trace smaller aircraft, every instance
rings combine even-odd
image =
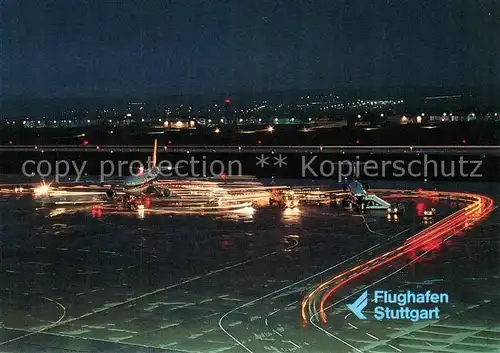
[[[361,184],[357,179],[350,182],[346,182],[343,186],[343,190],[349,194],[344,198],[343,203],[347,207],[351,208],[355,207],[359,211],[364,210],[365,206],[365,200],[367,195],[368,185],[366,184]]]

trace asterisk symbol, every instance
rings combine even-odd
[[[269,157],[264,155],[265,154],[261,154],[260,158],[258,155],[256,158],[257,160],[256,165],[261,167],[262,168],[268,165],[269,165],[268,158],[269,160]]]
[[[286,167],[287,163],[286,161],[287,157],[286,156],[282,156],[280,153],[278,157],[274,157],[274,165],[278,165],[280,168],[285,165]]]

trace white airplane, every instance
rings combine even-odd
[[[162,185],[155,185],[155,181],[159,178],[161,171],[157,166],[157,139],[155,139],[153,149],[151,168],[144,170],[140,170],[137,175],[132,175],[124,179],[123,184],[109,189],[106,192],[107,197],[112,199],[113,198],[120,193],[130,196],[155,195],[161,197],[170,197],[172,194],[169,188]]]

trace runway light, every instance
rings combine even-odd
[[[44,183],[42,183],[42,184],[35,188],[34,191],[35,195],[40,196],[47,196],[50,190],[50,184],[48,185]]]
[[[356,140],[356,144],[359,144],[360,142],[360,140]]]
[[[464,138],[462,141],[462,144],[466,144],[466,140]]]
[[[274,127],[273,126],[269,126],[267,129],[268,132],[271,133],[274,131]]]
[[[257,141],[258,144],[262,144],[262,141],[260,140]]]
[[[100,148],[97,144],[96,149],[97,150],[101,149]]]
[[[83,145],[88,145],[89,141],[88,143],[88,140],[84,140],[83,143]]]
[[[217,134],[221,133],[220,132],[220,129],[218,128],[217,128],[213,131]]]

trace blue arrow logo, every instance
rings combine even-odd
[[[351,304],[347,304],[347,307],[360,319],[367,319],[367,318],[362,312],[363,309],[367,306],[368,302],[368,291],[366,290],[367,291],[363,292],[357,300]]]

